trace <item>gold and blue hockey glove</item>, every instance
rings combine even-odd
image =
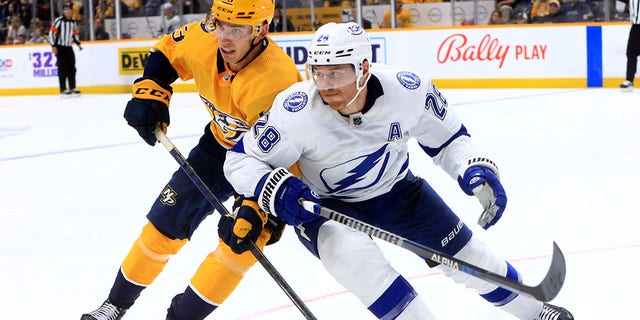
[[[283,233],[286,226],[286,223],[281,220],[273,215],[269,213],[267,222],[264,227],[264,228],[270,231],[270,237],[266,244],[266,246],[273,244],[279,241]]]
[[[125,109],[124,116],[128,124],[134,128],[147,144],[153,146],[157,142],[154,134],[155,128],[159,126],[166,134],[166,129],[170,122],[169,112],[168,108],[172,92],[171,86],[162,84],[152,79],[143,77],[136,80],[132,87],[133,97],[127,104]]]
[[[248,250],[248,247],[242,243],[245,240],[255,242],[259,237],[268,218],[268,214],[259,208],[255,198],[246,198],[242,196],[236,196],[233,207],[233,213],[228,216],[222,216],[219,221],[218,226],[218,230],[219,236],[235,253],[240,254]]]

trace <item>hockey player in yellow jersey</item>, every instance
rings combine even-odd
[[[277,94],[302,78],[291,58],[266,35],[275,9],[273,0],[214,0],[211,11],[204,20],[188,24],[160,39],[153,47],[145,65],[143,76],[135,81],[132,87],[133,98],[127,104],[124,114],[126,120],[148,144],[154,145],[156,141],[153,131],[159,125],[166,131],[169,124],[169,108],[172,92],[171,84],[178,78],[185,80],[193,79],[201,99],[211,115],[198,144],[190,151],[187,160],[220,201],[225,201],[235,195],[233,210],[236,214],[236,220],[245,224],[245,228],[233,229],[234,219],[229,217],[219,217],[219,245],[203,261],[184,292],[174,297],[168,310],[167,319],[193,320],[203,319],[227,298],[240,282],[244,274],[257,260],[238,240],[247,238],[255,242],[260,249],[279,240],[284,226],[279,220],[260,211],[254,199],[246,199],[237,195],[224,176],[223,167],[226,150],[232,147],[260,116],[267,112]],[[214,211],[189,178],[178,168],[153,204],[147,216],[147,222],[122,263],[108,297],[99,308],[81,316],[82,320],[121,319],[145,288],[150,285],[161,272],[171,256],[179,251],[202,221]]]

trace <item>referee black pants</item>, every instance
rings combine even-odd
[[[626,80],[633,82],[637,69],[637,63],[638,55],[640,55],[640,24],[632,24],[629,35],[626,52],[627,60],[626,76]]]
[[[58,46],[57,57],[58,75],[60,90],[61,93],[67,89],[67,82],[68,80],[69,90],[72,90],[76,88],[76,76],[75,59],[75,55],[72,46]]]

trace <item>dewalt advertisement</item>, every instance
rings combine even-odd
[[[118,48],[119,66],[119,75],[140,75],[143,73],[144,65],[150,53],[150,47],[131,47],[127,48]]]

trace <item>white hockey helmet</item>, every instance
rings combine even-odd
[[[320,27],[315,33],[308,48],[308,58],[307,63],[311,73],[313,65],[334,65],[349,64],[353,65],[358,79],[363,75],[363,64],[365,60],[371,63],[372,57],[372,53],[371,44],[368,36],[362,27],[353,22],[341,23],[335,23],[331,22]]]

